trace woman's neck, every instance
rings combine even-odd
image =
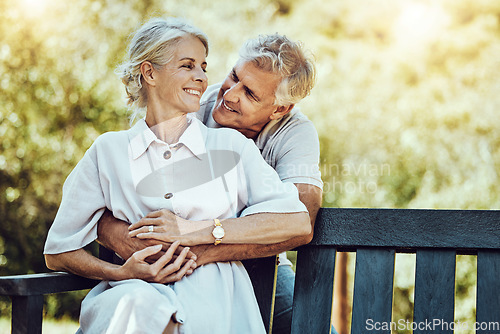
[[[188,126],[187,114],[183,114],[179,116],[175,116],[170,118],[162,117],[156,117],[154,113],[147,112],[146,117],[146,122],[149,127],[153,133],[157,136],[157,138],[169,144],[172,144],[177,142]]]

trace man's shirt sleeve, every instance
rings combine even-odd
[[[281,139],[281,146],[277,156],[275,168],[282,181],[286,182],[312,184],[322,189],[323,186],[319,165],[320,149],[318,135],[312,123],[306,122],[298,125],[286,132]]]

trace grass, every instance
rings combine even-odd
[[[73,334],[77,331],[79,326],[77,322],[68,320],[60,320],[44,319],[42,327],[42,333],[55,334]],[[11,318],[0,318],[0,334],[11,334]]]

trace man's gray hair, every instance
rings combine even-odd
[[[128,47],[128,55],[127,59],[123,64],[119,65],[116,71],[125,86],[128,99],[128,104],[133,113],[131,117],[131,123],[137,117],[144,117],[148,100],[146,90],[143,86],[140,66],[143,62],[148,61],[152,63],[154,67],[158,69],[165,65],[172,60],[177,46],[183,36],[190,35],[199,39],[206,49],[206,55],[208,55],[208,38],[202,31],[181,19],[172,17],[167,19],[159,18],[155,18],[150,20],[140,27],[135,33]]]
[[[275,104],[281,106],[286,106],[297,103],[309,94],[315,83],[316,79],[316,72],[314,63],[311,54],[305,50],[300,42],[296,42],[289,40],[286,36],[278,34],[260,35],[257,38],[248,40],[240,50],[240,58],[245,61],[250,61],[263,70],[278,74],[283,78],[276,90],[275,97]]]

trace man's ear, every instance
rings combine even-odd
[[[140,68],[143,79],[151,86],[155,86],[155,70],[153,66],[149,61],[146,61],[141,64]]]
[[[294,106],[294,104],[290,104],[292,105],[285,106],[281,106],[277,107],[275,111],[271,114],[270,119],[273,120],[282,117],[292,110]]]

